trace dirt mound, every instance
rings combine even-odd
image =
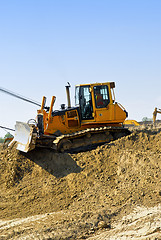
[[[42,235],[46,229],[50,229],[50,235],[55,239],[74,239],[85,238],[97,231],[101,229],[110,229],[114,221],[125,214],[129,214],[135,205],[139,205],[149,207],[153,207],[161,202],[161,134],[160,129],[152,130],[148,130],[144,129],[133,133],[116,141],[102,146],[92,151],[75,154],[54,153],[53,151],[42,149],[37,149],[27,154],[23,154],[17,151],[14,146],[10,149],[2,149],[0,154],[0,184],[1,188],[0,215],[0,219],[9,219],[26,217],[35,215],[55,212],[54,216],[51,214],[45,222],[42,221],[41,230],[39,224],[34,223],[37,232]],[[33,228],[26,230],[28,234],[32,234]]]

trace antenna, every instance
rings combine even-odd
[[[25,97],[13,92],[6,89],[0,87],[0,91],[1,91],[12,96],[22,100],[36,105],[40,107],[41,107],[41,104],[35,101]]]

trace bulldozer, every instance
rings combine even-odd
[[[56,97],[52,96],[50,107],[46,107],[46,98],[44,95],[40,107],[37,111],[36,119],[31,119],[26,123],[17,121],[15,127],[15,135],[11,143],[16,142],[18,150],[25,152],[31,151],[36,147],[41,147],[50,148],[60,152],[69,151],[76,149],[81,149],[96,145],[110,142],[119,138],[130,134],[131,133],[123,124],[128,115],[128,114],[124,107],[119,103],[115,101],[115,95],[114,90],[115,86],[115,82],[106,82],[104,83],[81,84],[75,86],[75,107],[71,107],[70,90],[70,84],[68,83],[66,87],[67,101],[69,105],[61,104],[61,110],[53,110],[54,102],[55,104]]]

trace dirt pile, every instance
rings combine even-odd
[[[23,227],[27,228],[24,234],[22,227],[7,230],[2,227],[1,232],[3,239],[9,239],[9,237],[20,239],[20,235],[26,234],[31,235],[35,238],[39,236],[49,237],[52,239],[83,239],[103,229],[111,229],[114,221],[127,214],[137,205],[148,207],[152,207],[161,203],[161,133],[160,129],[154,130],[148,130],[145,129],[133,132],[132,134],[119,140],[104,145],[92,151],[75,154],[71,154],[63,153],[59,154],[49,150],[39,149],[33,151],[27,154],[23,154],[17,151],[14,146],[10,149],[2,149],[0,153],[0,185],[1,189],[0,204],[0,218],[5,219],[22,218],[35,215],[49,213],[42,218],[40,225],[40,220],[34,224],[24,223]]]

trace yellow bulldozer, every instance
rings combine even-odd
[[[70,92],[70,83],[66,87],[68,106],[66,107],[63,103],[60,110],[53,110],[56,97],[53,95],[51,102],[50,107],[45,107],[46,97],[44,96],[39,110],[37,112],[37,116],[35,120],[29,120],[28,123],[18,122],[17,120],[15,127],[15,135],[12,142],[17,142],[17,149],[24,152],[28,152],[36,147],[42,147],[51,148],[61,152],[67,151],[71,151],[74,149],[78,149],[109,142],[131,133],[128,129],[123,126],[123,124],[128,115],[124,107],[115,101],[115,96],[114,92],[115,84],[114,82],[107,82],[103,83],[83,84],[75,86],[75,107],[71,107]]]

